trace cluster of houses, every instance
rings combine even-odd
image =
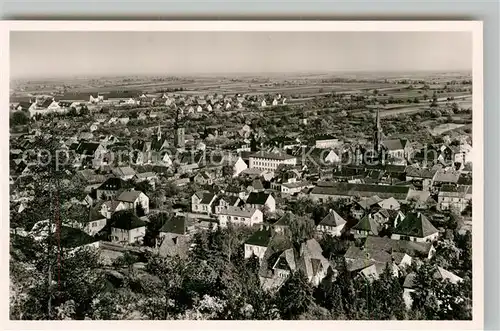
[[[245,124],[234,133],[234,144],[217,150],[207,147],[205,139],[219,135],[219,129],[209,130],[197,135],[187,135],[182,126],[177,126],[170,136],[159,125],[156,132],[129,139],[108,134],[97,135],[100,125],[128,122],[128,117],[110,117],[106,114],[94,113],[91,126],[70,137],[58,137],[60,148],[75,156],[71,164],[78,180],[84,183],[81,195],[71,204],[83,206],[89,212],[84,221],[64,220],[61,234],[66,247],[73,248],[90,245],[106,251],[143,248],[150,215],[155,212],[146,193],[135,188],[138,183],[146,182],[155,190],[166,179],[178,188],[194,184],[199,188],[191,197],[189,207],[176,211],[161,227],[153,248],[166,256],[178,255],[184,258],[190,251],[192,234],[202,229],[234,225],[252,228],[254,233],[244,242],[245,259],[256,255],[260,262],[259,280],[265,289],[275,290],[281,286],[291,272],[302,270],[312,284],[318,285],[329,272],[336,272],[335,262],[325,256],[317,239],[326,234],[336,237],[349,237],[361,244],[350,246],[344,256],[348,271],[367,280],[376,279],[388,263],[396,275],[415,259],[431,259],[441,232],[427,212],[432,207],[439,213],[449,211],[464,213],[472,205],[472,178],[466,166],[471,160],[472,147],[468,144],[443,144],[417,147],[404,139],[382,139],[378,123],[374,143],[363,146],[326,135],[318,135],[307,141],[298,136],[266,138],[262,132]],[[287,99],[280,95],[265,99],[241,95],[193,97],[182,95],[142,95],[125,98],[97,94],[78,102],[57,101],[53,98],[14,105],[13,109],[28,111],[32,114],[110,103],[149,106],[175,106],[181,108],[181,114],[242,107],[249,102],[261,107],[284,105]],[[11,140],[10,161],[11,202],[17,212],[22,213],[34,198],[30,193],[33,159],[25,159],[25,152],[36,148],[36,138],[45,135],[37,130]],[[341,201],[349,206],[348,212],[330,209],[325,217],[315,224],[315,236],[290,245],[290,224],[295,217],[287,208],[287,203],[304,198],[320,204]],[[41,221],[25,234],[39,239],[55,233],[55,222]],[[375,147],[386,152],[388,157],[374,166],[363,162],[363,148]],[[448,271],[438,268],[435,276],[461,281]],[[138,114],[139,118],[161,118],[154,111],[145,111]],[[405,299],[408,304],[412,283],[410,274],[405,286]],[[126,166],[115,163],[120,150],[125,153]],[[432,163],[422,154],[433,152]],[[403,212],[402,205],[410,205],[409,212]],[[347,156],[352,162],[344,164]],[[16,234],[24,233],[15,229]]]
[[[242,109],[251,105],[262,108],[277,106],[282,105],[286,105],[286,98],[279,94],[272,96],[257,96],[237,94],[235,95],[224,95],[218,94],[193,97],[185,94],[163,93],[157,94],[135,93],[111,93],[74,94],[53,96],[54,95],[43,95],[21,98],[19,102],[10,102],[10,109],[14,111],[22,111],[29,112],[30,116],[32,117],[38,114],[42,115],[52,113],[64,113],[73,108],[78,111],[83,107],[90,109],[98,109],[103,106],[114,106],[119,107],[123,106],[134,107],[173,107],[178,108],[181,114],[184,115],[204,112],[221,111],[226,111]],[[160,113],[152,111],[150,117],[154,118]],[[144,113],[139,116],[142,118],[146,115]]]

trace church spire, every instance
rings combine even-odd
[[[381,137],[382,133],[380,121],[380,117],[379,110],[377,107],[375,128],[374,137],[374,149],[377,153],[380,152]]]
[[[161,140],[161,128],[159,123],[157,133],[157,139],[160,140]]]

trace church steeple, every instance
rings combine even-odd
[[[380,123],[380,117],[379,110],[377,107],[376,120],[376,121],[374,129],[374,149],[376,153],[380,152],[381,146],[382,131]]]
[[[157,136],[157,140],[161,140],[161,129],[160,125],[158,125]]]

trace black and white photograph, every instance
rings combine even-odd
[[[212,29],[209,23],[175,22],[160,29],[130,22],[69,25],[60,24],[11,27],[7,43],[9,61],[2,93],[8,101],[9,171],[8,259],[9,313],[10,321],[235,320],[408,321],[461,321],[470,323],[482,314],[482,218],[482,134],[482,55],[481,22],[466,21],[434,26],[431,22],[400,22],[309,25],[274,22],[278,28],[265,30],[272,22],[229,22]]]

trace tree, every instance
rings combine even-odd
[[[313,289],[307,279],[303,272],[300,270],[292,273],[279,290],[278,294],[279,306],[283,319],[298,319],[298,317],[309,309],[313,303]]]
[[[30,120],[29,115],[25,114],[27,113],[23,111],[16,111],[14,112],[13,112],[10,119],[11,125],[23,125],[28,124]]]

